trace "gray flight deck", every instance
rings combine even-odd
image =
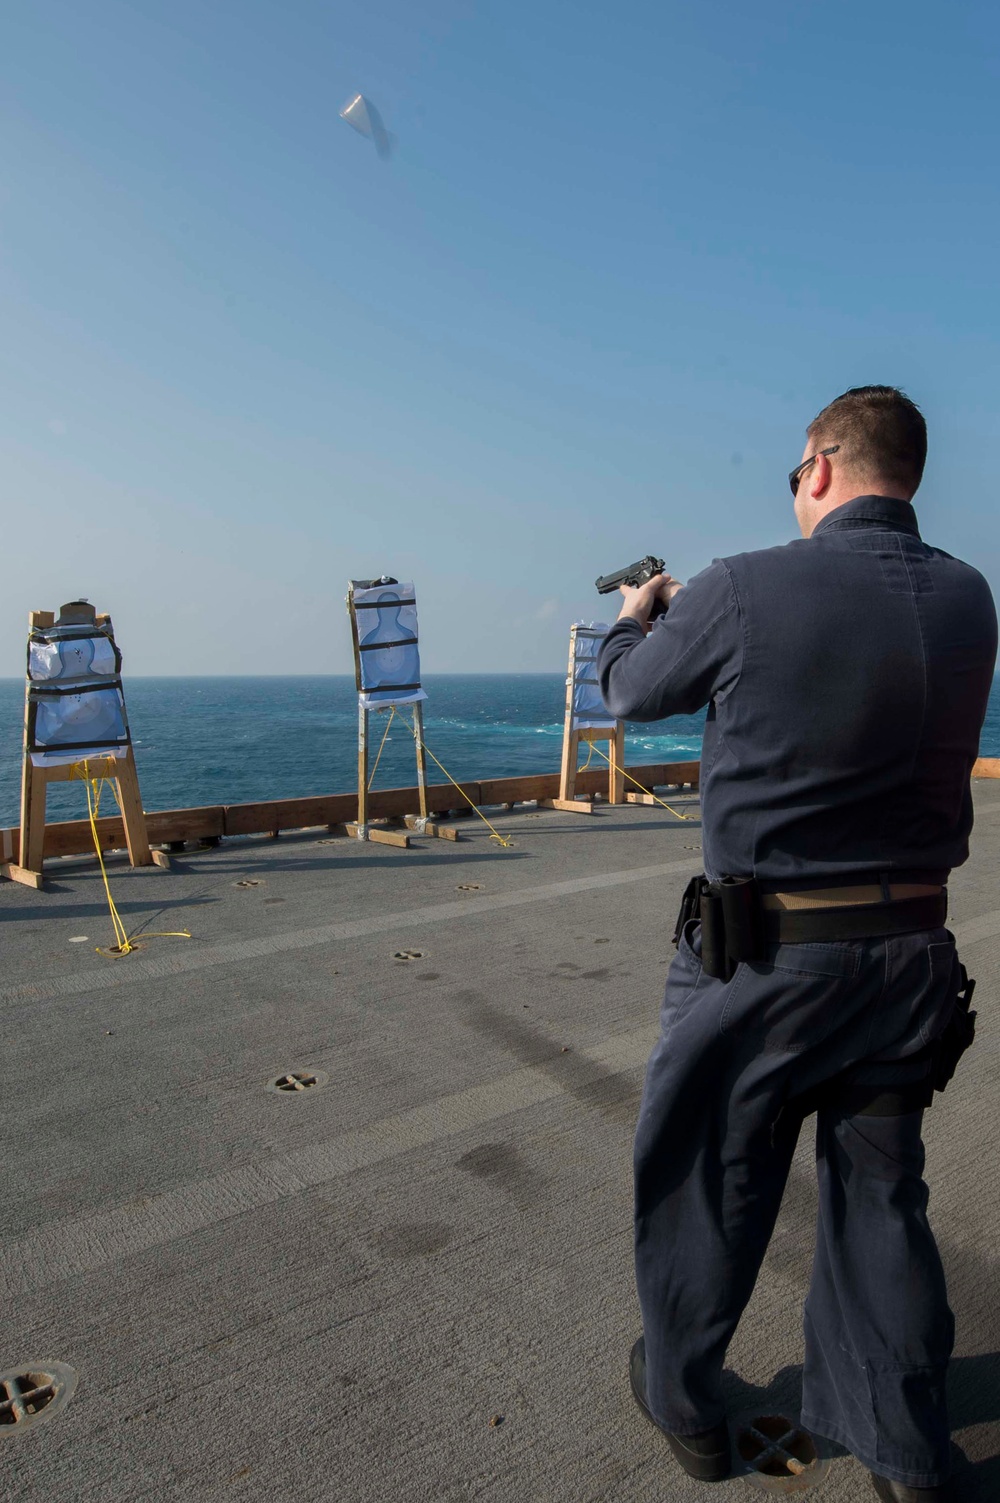
[[[79,1373],[75,1396],[45,1424],[0,1427],[0,1497],[4,1500],[334,1500],[338,1503],[651,1503],[758,1496],[745,1476],[710,1489],[688,1480],[630,1400],[626,1357],[638,1328],[630,1249],[630,1142],[644,1062],[653,1041],[674,913],[682,885],[699,866],[697,803],[688,796],[683,825],[658,808],[603,808],[594,818],[523,807],[495,818],[517,844],[501,852],[476,818],[461,821],[462,843],[419,839],[410,851],[304,834],[177,856],[172,873],[109,864],[118,905],[131,931],[191,930],[192,939],[154,938],[125,960],[95,954],[112,936],[100,879],[93,862],[50,862],[47,892],[0,884],[3,1163],[0,1370],[34,1371],[61,1360]],[[979,782],[972,861],[952,879],[952,922],[978,987],[979,1040],[927,1122],[932,1215],[948,1270],[959,1332],[951,1387],[958,1500],[1000,1500],[1000,1312],[998,1308],[1000,949],[1000,783]],[[759,1286],[728,1358],[732,1421],[797,1410],[802,1302],[810,1269],[814,1192],[807,1130]],[[865,1471],[838,1454],[812,1492],[830,1503],[873,1498]],[[327,1083],[291,1096],[265,1090],[268,1080],[293,1069],[326,1072]]]

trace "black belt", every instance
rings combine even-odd
[[[947,891],[877,903],[847,904],[835,907],[777,909],[765,908],[755,879],[727,877],[713,882],[702,876],[692,878],[684,894],[673,937],[676,945],[687,923],[697,919],[701,924],[702,967],[707,974],[728,981],[740,962],[765,963],[767,944],[795,944],[861,940],[943,927],[947,916]]]
[[[762,912],[764,939],[770,943],[811,943],[874,938],[943,927],[947,917],[947,891],[936,894],[871,905],[855,905],[833,908]]]

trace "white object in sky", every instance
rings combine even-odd
[[[354,96],[340,111],[340,117],[361,135],[372,141],[380,158],[385,159],[391,154],[392,141],[374,104],[359,93]]]

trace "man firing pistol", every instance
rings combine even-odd
[[[691,1476],[718,1481],[730,1473],[730,1445],[721,1387],[724,1357],[768,1247],[803,1119],[815,1111],[819,1209],[816,1251],[805,1313],[802,1425],[848,1448],[869,1468],[878,1498],[899,1503],[938,1503],[948,1495],[950,1443],[944,1386],[954,1327],[938,1250],[927,1221],[921,1117],[935,1089],[943,1089],[972,1033],[971,988],[946,925],[948,872],[966,860],[973,815],[969,783],[994,671],[998,624],[989,588],[977,570],[922,541],[912,502],[924,469],[927,429],[918,408],[898,389],[871,385],[838,396],[810,425],[803,457],[789,477],[802,540],[715,561],[685,587],[661,573],[638,588],[622,587],[625,603],[600,652],[599,674],[606,707],[615,717],[651,721],[708,707],[701,766],[704,870],[685,893],[661,1015],[661,1035],[648,1064],[635,1144],[635,1267],[644,1331],[631,1353],[632,1392]],[[649,628],[655,601],[669,607]]]

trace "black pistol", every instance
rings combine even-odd
[[[601,595],[611,593],[624,584],[634,587],[641,586],[656,575],[664,572],[664,561],[649,554],[641,560],[614,573],[599,577],[596,581],[596,588]],[[653,620],[667,613],[667,605],[658,597],[653,606],[649,619]]]

